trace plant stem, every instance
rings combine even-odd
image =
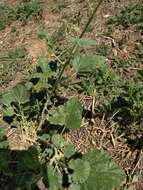
[[[89,19],[82,32],[80,36],[78,37],[81,38],[82,38],[86,32],[89,26],[93,19],[99,8],[103,1],[104,0],[99,0],[98,4],[96,5],[94,9],[92,14]]]
[[[49,102],[49,98],[47,94],[47,96],[46,101],[44,105],[44,107],[42,111],[40,122],[38,126],[37,130],[40,130],[45,119],[44,116],[45,118],[45,112],[47,108]]]
[[[79,45],[75,44],[74,45],[71,50],[70,53],[70,55],[66,62],[64,64],[60,72],[54,85],[53,88],[52,92],[55,93],[56,89],[57,89],[58,85],[60,82],[63,74],[66,68],[70,63],[70,61],[75,54],[77,50],[78,46]],[[88,21],[80,35],[79,38],[82,38],[86,32],[88,28],[96,14],[99,8],[103,1],[104,0],[99,0],[93,11],[93,12],[90,17]],[[38,128],[40,130],[43,123],[45,119],[44,118],[45,111],[46,111],[49,100],[47,96],[47,99],[45,103],[44,107],[42,111],[41,117]]]
[[[60,72],[55,84],[53,88],[53,91],[55,91],[57,87],[60,82],[62,76],[66,68],[69,64],[71,59],[75,54],[77,50],[78,46],[79,45],[75,44],[74,45],[71,50],[70,55],[72,56],[69,56],[69,57],[63,66],[63,67]],[[100,6],[103,1],[104,0],[99,0],[98,4],[96,5],[93,11],[93,12],[84,28],[79,37],[80,40],[82,37],[83,37],[92,21],[95,16],[95,15],[97,12]]]

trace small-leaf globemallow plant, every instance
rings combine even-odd
[[[80,55],[81,61],[78,56],[72,61],[79,43],[83,42],[87,44],[86,40],[81,40],[99,7],[102,1],[100,0],[94,10],[78,41],[71,50],[71,56],[62,66],[60,63],[54,62],[44,57],[41,57],[38,62],[36,71],[28,77],[28,81],[24,84],[19,84],[12,89],[2,94],[1,101],[3,109],[3,117],[11,119],[11,125],[17,127],[26,140],[32,141],[32,144],[28,150],[16,152],[16,158],[12,156],[11,152],[8,147],[4,132],[3,130],[0,130],[0,144],[1,150],[0,155],[0,174],[5,177],[8,177],[14,181],[15,190],[31,190],[40,184],[49,190],[102,190],[111,190],[115,187],[121,184],[125,177],[124,173],[105,151],[90,149],[83,154],[78,153],[72,144],[68,143],[63,137],[63,133],[72,130],[78,130],[82,125],[82,113],[83,109],[81,104],[77,97],[66,99],[62,102],[59,101],[58,92],[60,88],[63,75],[67,66],[71,65],[75,71],[90,72],[91,70],[96,70],[94,63],[100,64],[105,64],[105,57],[95,55],[91,56],[84,54]],[[33,133],[35,130],[36,132],[33,140],[31,134],[27,133],[27,130],[30,131],[32,126]],[[89,57],[91,61],[87,61]]]

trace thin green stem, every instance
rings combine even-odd
[[[78,46],[79,45],[75,44],[74,45],[71,50],[70,53],[70,55],[66,62],[64,64],[59,74],[55,83],[53,87],[53,91],[52,91],[54,94],[61,80],[63,74],[67,66],[69,65],[72,58],[76,53]],[[103,1],[104,0],[99,0],[99,1],[95,7],[92,14],[91,15],[88,21],[80,35],[79,38],[82,38],[86,32],[88,28],[96,14],[99,8]],[[38,128],[39,129],[41,129],[41,127],[45,119],[44,118],[45,111],[46,111],[49,100],[47,96],[47,99],[45,103],[44,107],[42,111],[40,122]]]
[[[77,50],[78,46],[77,44],[74,44],[73,48],[72,48],[70,53],[71,57],[70,55],[69,57],[63,66],[60,72],[56,82],[54,86],[53,91],[55,91],[57,87],[60,82],[62,76],[66,68],[69,64],[71,59],[75,54]],[[79,37],[80,40],[82,37],[83,37],[92,21],[96,14],[100,6],[103,1],[104,0],[99,0],[98,4],[96,5],[93,11],[93,12],[84,28]]]
[[[92,14],[89,19],[82,32],[80,36],[78,37],[81,38],[82,38],[86,32],[89,26],[96,14],[99,8],[103,1],[104,0],[99,0],[98,4],[96,5],[94,9]]]

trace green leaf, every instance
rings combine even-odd
[[[54,150],[51,148],[46,148],[43,153],[43,158],[45,156],[52,157],[53,153],[54,155]]]
[[[72,144],[68,144],[64,146],[64,155],[66,158],[70,158],[71,156],[75,154],[76,151],[75,150],[74,146]]]
[[[132,181],[132,183],[135,183],[139,181],[139,176],[135,175],[134,174]]]
[[[106,58],[103,56],[88,54],[80,54],[80,55],[75,57],[72,64],[73,66],[73,67],[77,73],[83,73],[81,72],[89,73],[87,72],[93,73],[99,68],[103,66],[106,67],[105,61],[106,63]]]
[[[4,129],[2,128],[0,128],[0,141],[3,141],[5,139],[6,135],[6,133]]]
[[[68,38],[74,43],[76,43],[78,46],[83,47],[88,47],[94,45],[96,45],[96,41],[94,40],[83,38],[79,39],[81,38],[77,38],[72,37]]]
[[[142,80],[143,78],[143,70],[139,70],[138,72],[141,78]]]
[[[131,185],[128,189],[127,187],[123,190],[134,190],[132,186]]]
[[[48,190],[49,189],[50,190],[61,190],[62,189],[58,175],[56,174],[53,167],[49,165],[47,167],[47,178],[49,186]]]
[[[27,190],[30,190],[35,188],[38,181],[40,180],[41,176],[37,174],[36,176],[35,174],[31,175],[29,173],[29,176],[27,176],[27,179],[25,179],[23,184],[21,185],[24,186],[25,185]]]
[[[9,162],[11,158],[10,157],[10,151],[6,149],[7,150],[3,149],[0,149],[0,156],[1,154],[0,159],[0,173],[3,172],[6,174],[9,173]]]
[[[2,95],[0,102],[3,104],[3,109],[2,112],[3,110],[3,115],[6,116],[11,116],[15,114],[14,110],[11,104],[15,100],[13,96],[13,91],[11,91],[13,90],[9,91],[3,94]]]
[[[65,113],[65,107],[64,106],[60,106],[58,107],[54,110],[50,112],[48,119],[51,124],[58,125],[64,125],[65,123],[65,116],[66,118]]]
[[[71,184],[69,188],[69,190],[81,190],[80,185],[78,184]]]
[[[52,142],[58,147],[63,147],[65,144],[66,143],[62,136],[59,134],[55,134],[53,135],[52,136]]]
[[[101,150],[89,150],[88,152],[84,154],[83,159],[84,161],[88,161],[89,162],[91,167],[91,171],[89,176],[87,180],[83,185],[82,183],[82,190],[111,190],[115,187],[121,184],[125,177],[125,175],[123,171],[111,158],[107,153]]]
[[[43,79],[45,78],[46,79],[51,77],[56,74],[55,73],[51,68],[49,62],[50,61],[46,58],[48,57],[43,57],[43,56],[39,58],[38,63],[38,67],[40,67],[40,68],[42,72],[41,71],[42,74],[40,78],[44,78]]]
[[[8,148],[8,141],[6,139],[6,133],[4,129],[2,128],[0,128],[0,149],[4,149]]]
[[[0,149],[7,149],[9,146],[8,141],[6,140],[1,142],[0,143]]]
[[[30,81],[32,79],[36,79],[34,78],[38,79],[36,83],[33,83],[33,87],[34,87],[33,89],[38,92],[39,92],[44,89],[47,89],[52,87],[51,84],[55,75],[56,67],[54,64],[53,62],[53,64],[49,63],[49,60],[47,59],[48,58],[43,56],[38,59],[37,71],[31,76],[29,76]]]
[[[51,124],[60,125],[65,125],[65,127],[71,129],[75,129],[80,128],[82,120],[82,108],[80,103],[78,99],[79,98],[71,98],[70,100],[66,102],[64,106],[60,106],[53,111],[49,112],[49,114],[48,119]]]
[[[49,67],[48,62],[49,62],[47,58],[45,57],[40,57],[38,60],[38,65],[41,69],[43,73],[48,72],[49,72]]]
[[[6,116],[13,116],[15,113],[14,109],[12,109],[14,108],[10,106],[10,107],[3,108],[3,115]]]
[[[18,102],[19,104],[23,104],[29,101],[29,92],[25,86],[20,84],[19,84],[15,87],[14,87],[12,91],[13,99],[14,102]]]
[[[88,179],[90,172],[90,165],[88,161],[84,161],[80,159],[73,160],[73,158],[69,163],[70,170],[71,169],[73,169],[72,179],[74,183],[78,183],[82,184],[83,183]]]
[[[50,135],[48,134],[44,134],[38,138],[40,138],[40,140],[44,141],[48,141],[50,139]]]
[[[10,106],[13,100],[13,96],[12,91],[9,91],[3,94],[1,99],[1,103],[6,106]]]
[[[49,35],[46,29],[42,28],[41,28],[37,31],[37,35],[40,39],[44,39],[48,40],[49,36]]]
[[[34,189],[38,181],[40,180],[41,176],[39,174],[35,174],[31,172],[30,172],[26,171],[28,172],[18,173],[16,176],[16,186],[19,187],[20,187],[19,190],[21,190],[21,187],[24,189],[29,190],[30,190]]]
[[[38,151],[36,147],[32,146],[26,151],[20,152],[19,153],[18,168],[18,170],[22,172],[27,171],[31,171],[38,172],[40,168],[40,164],[38,158]]]
[[[66,103],[65,108],[65,115],[66,113],[65,122],[65,127],[71,129],[76,129],[81,127],[82,117],[82,108],[80,103],[78,99],[79,98],[74,97],[76,98],[72,98]]]

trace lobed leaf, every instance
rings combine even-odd
[[[17,86],[13,88],[12,93],[13,98],[13,102],[18,102],[19,104],[23,104],[29,101],[29,92],[25,86],[20,84],[18,85]]]
[[[76,151],[75,150],[74,146],[72,144],[68,144],[64,146],[64,155],[66,158],[70,158],[71,156],[75,154]]]
[[[90,165],[88,161],[86,161],[79,159],[74,160],[72,159],[69,163],[70,170],[71,169],[73,169],[72,179],[74,183],[78,183],[81,184],[85,182],[88,178],[90,173]]]
[[[3,94],[1,99],[1,103],[6,106],[10,106],[13,100],[13,96],[12,91],[9,91]]]
[[[62,136],[63,135],[58,134],[54,134],[53,136],[52,134],[52,142],[58,147],[63,147],[65,143],[65,141]]]
[[[16,113],[15,112],[12,106],[8,106],[10,107],[3,108],[3,115],[6,116],[12,116]]]
[[[6,131],[2,128],[0,128],[0,149],[3,149],[8,148],[8,142],[6,138]]]
[[[51,124],[60,125],[65,125],[65,127],[69,129],[73,129],[80,128],[82,120],[82,108],[80,103],[78,99],[76,98],[71,98],[64,106],[60,106],[53,111],[50,112],[49,115],[48,119]]]
[[[53,167],[49,165],[47,167],[47,178],[49,186],[49,188],[47,189],[52,190],[61,190],[62,189],[58,175],[56,175],[56,174]]]
[[[65,123],[65,107],[64,106],[60,106],[56,108],[56,109],[51,111],[49,115],[48,119],[51,124],[58,125],[64,125]]]
[[[69,190],[81,190],[80,185],[78,184],[71,184],[69,188]]]
[[[66,117],[65,118],[65,126],[70,129],[76,129],[81,127],[82,117],[82,108],[80,103],[78,99],[79,98],[74,97],[76,98],[72,98],[66,103],[65,108]]]
[[[121,184],[125,177],[125,175],[123,171],[111,158],[107,153],[101,150],[90,150],[82,156],[84,161],[88,161],[90,163],[91,169],[90,176],[89,174],[88,181],[87,179],[83,185],[82,183],[82,190],[111,190],[115,187]]]
[[[89,73],[87,72],[93,73],[100,67],[104,66],[105,68],[106,66],[105,61],[106,63],[106,58],[103,56],[88,54],[81,54],[77,56],[76,56],[73,61],[73,64],[72,62],[73,67],[77,73],[83,73],[81,72]]]
[[[96,41],[94,40],[89,39],[85,38],[78,38],[70,37],[69,40],[70,38],[71,42],[76,43],[78,46],[83,47],[87,47],[91,46],[96,45]]]

